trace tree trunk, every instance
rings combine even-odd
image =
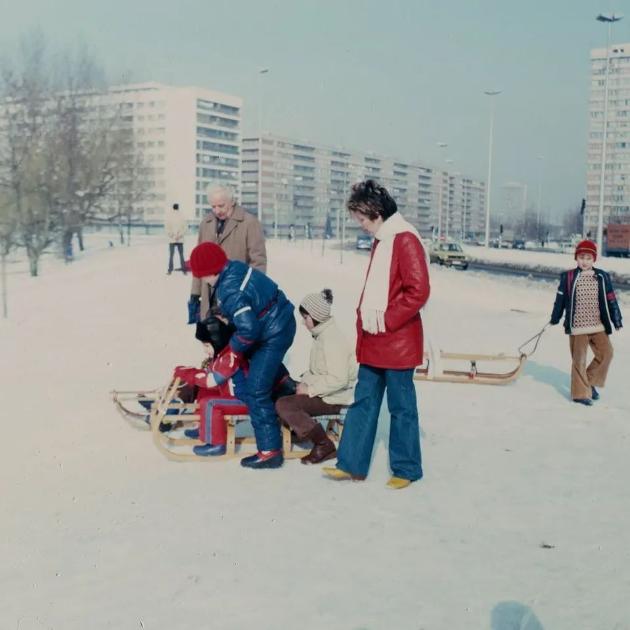
[[[29,264],[29,268],[31,277],[38,277],[38,266],[39,254],[34,251],[29,251],[28,254]]]
[[[128,218],[127,227],[127,245],[130,246],[131,234],[131,217],[129,214]]]
[[[6,255],[4,252],[1,254],[1,258],[0,265],[1,269],[0,276],[1,274],[2,296],[3,314],[3,318],[8,318],[8,304],[7,283],[6,260]]]

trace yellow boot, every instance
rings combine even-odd
[[[357,476],[351,474],[338,468],[334,467],[321,467],[324,475],[332,479],[340,481],[345,480],[361,481],[365,479],[365,477]]]
[[[393,475],[387,483],[386,487],[393,489],[402,489],[407,487],[411,484],[411,480],[400,478]]]

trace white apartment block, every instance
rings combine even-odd
[[[403,215],[415,225],[423,235],[439,234],[443,236],[457,238],[482,230],[485,199],[485,184],[453,173],[436,170],[426,166],[383,156],[346,150],[266,133],[260,137],[243,138],[242,159],[241,200],[244,208],[257,215],[260,201],[262,223],[268,235],[287,236],[292,225],[299,236],[310,230],[313,235],[321,235],[328,224],[333,236],[346,226],[354,230],[356,226],[348,220],[345,204],[353,183],[368,178],[373,178],[388,188]]]
[[[150,173],[147,194],[135,209],[139,220],[149,223],[162,223],[166,209],[179,202],[180,209],[189,221],[195,222],[209,210],[204,192],[209,183],[229,184],[238,192],[240,180],[240,159],[242,98],[198,87],[176,87],[153,83],[112,87],[105,98],[111,103],[120,107],[121,123],[133,130],[134,143]]]
[[[608,115],[606,155],[604,186],[604,227],[608,222],[621,223],[630,223],[630,43],[611,45],[610,52],[608,90]],[[589,129],[587,163],[587,181],[585,221],[585,232],[595,239],[598,220],[604,113],[604,85],[606,58],[606,48],[591,50],[591,85],[589,111],[590,120]]]

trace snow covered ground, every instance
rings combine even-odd
[[[87,235],[88,250],[72,266],[47,258],[41,278],[31,279],[20,262],[10,264],[10,319],[0,323],[0,340],[4,452],[0,462],[2,517],[0,524],[0,628],[23,630],[135,629],[158,630],[299,628],[303,630],[454,630],[475,629],[618,630],[630,628],[630,535],[628,507],[630,401],[626,390],[630,355],[630,338],[625,330],[613,337],[616,355],[602,399],[591,409],[568,402],[569,345],[560,327],[549,329],[518,382],[504,387],[419,382],[425,479],[400,492],[386,491],[388,416],[383,409],[371,473],[365,483],[338,483],[322,478],[320,469],[289,461],[278,471],[243,470],[238,463],[170,463],[153,447],[149,434],[131,429],[114,411],[109,390],[161,386],[175,364],[199,362],[201,355],[191,327],[184,325],[190,278],[166,274],[166,246],[160,237],[137,238],[133,247],[108,247],[103,235]],[[547,322],[555,292],[555,284],[432,267],[432,297],[424,318],[433,346],[445,350],[512,353]],[[321,256],[321,243],[269,244],[270,273],[296,303],[304,294],[327,286],[334,289],[336,316],[350,336],[366,259],[364,254],[329,250]],[[296,376],[304,368],[311,340],[301,326],[287,362]]]
[[[573,252],[565,253],[512,249],[487,248],[476,246],[465,245],[464,250],[474,260],[491,263],[498,263],[535,269],[561,271],[574,266]],[[630,259],[613,257],[600,257],[596,262],[595,266],[623,277],[630,282]]]

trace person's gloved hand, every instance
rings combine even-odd
[[[187,304],[188,310],[188,319],[187,324],[195,324],[199,321],[200,317],[200,295],[191,295]]]
[[[173,378],[179,378],[183,382],[189,385],[195,385],[195,377],[199,370],[198,368],[192,367],[179,366],[174,369]]]
[[[217,383],[222,383],[238,371],[244,358],[242,353],[236,352],[228,345],[221,351],[212,364],[211,370],[215,377]]]
[[[211,389],[217,387],[217,383],[213,374],[203,371],[197,371],[194,377],[194,384],[199,387],[206,389]]]

